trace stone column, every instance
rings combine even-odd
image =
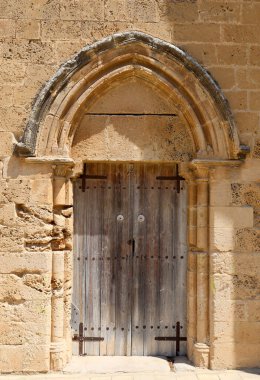
[[[209,348],[208,344],[209,338],[209,251],[208,247],[209,225],[209,208],[208,171],[207,167],[197,166],[196,171],[197,197],[197,227],[196,252],[194,251],[196,258],[197,276],[196,280],[197,290],[197,301],[196,305],[197,323],[197,331],[196,342],[194,346],[194,363],[196,366],[209,368]]]
[[[196,255],[194,255],[193,250],[196,246],[197,240],[197,208],[197,187],[195,179],[192,171],[187,171],[182,175],[186,178],[188,185],[188,244],[189,248],[188,253],[187,278],[187,350],[188,358],[192,361],[194,360],[193,355],[194,348],[194,344],[197,340],[197,280]]]
[[[72,270],[70,262],[72,245],[71,240],[72,231],[71,230],[71,224],[69,220],[72,214],[72,192],[70,179],[71,171],[71,164],[62,164],[53,165],[54,172],[53,179],[53,210],[54,218],[52,249],[53,253],[52,266],[52,303],[51,334],[50,359],[50,364],[51,370],[62,370],[68,359],[67,349],[69,329],[68,322],[70,318],[70,295],[71,283],[70,272]]]
[[[64,258],[63,251],[53,251],[52,267],[52,300],[51,305],[52,309],[51,318],[51,346],[50,350],[51,356],[51,366],[50,366],[52,370],[62,370],[64,363],[64,350],[65,350],[63,325],[64,317],[63,297],[64,277]]]

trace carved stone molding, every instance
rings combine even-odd
[[[190,128],[198,158],[213,158],[230,159],[240,157],[248,150],[240,146],[239,139],[230,108],[221,90],[214,80],[204,68],[184,51],[171,44],[141,32],[131,31],[113,35],[82,49],[75,57],[64,64],[42,90],[35,101],[33,110],[21,141],[17,144],[16,151],[20,156],[58,156],[69,157],[71,144],[79,120],[87,105],[91,104],[101,92],[103,87],[120,81],[127,76],[139,76],[161,88],[167,97],[177,104],[188,123]]]

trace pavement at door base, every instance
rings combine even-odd
[[[24,375],[4,375],[0,376],[0,380],[51,380],[99,380],[260,380],[260,369],[247,371],[214,371],[198,369],[192,372],[184,372],[176,373],[172,372],[167,374],[163,373],[129,373],[125,374],[121,373],[115,374],[104,374],[100,375],[94,374],[59,374]]]

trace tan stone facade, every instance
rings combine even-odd
[[[260,365],[260,314],[259,197],[260,34],[259,25],[260,4],[256,1],[160,0],[37,1],[0,1],[0,34],[1,42],[0,143],[1,147],[0,212],[1,241],[0,256],[0,372],[44,372],[62,369],[71,356],[70,310],[72,285],[72,243],[73,231],[72,210],[73,204],[72,181],[82,170],[82,161],[139,161],[178,162],[188,185],[188,245],[189,249],[187,307],[188,333],[188,356],[196,365],[217,368],[251,367]],[[161,114],[175,115],[162,121]],[[103,117],[110,113],[121,117]]]

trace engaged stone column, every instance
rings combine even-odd
[[[197,340],[197,279],[196,256],[193,251],[193,249],[196,249],[197,237],[197,188],[196,179],[192,170],[187,167],[182,167],[185,165],[181,165],[181,175],[186,179],[188,186],[188,243],[189,249],[188,253],[187,274],[187,350],[188,358],[193,361],[194,344]]]
[[[72,194],[71,183],[69,178],[71,173],[71,164],[62,164],[54,166],[53,187],[53,218],[54,220],[52,246],[53,255],[52,262],[52,306],[50,360],[50,364],[51,370],[62,370],[69,358],[68,352],[71,350],[66,346],[71,343],[68,338],[70,327],[68,322],[70,319],[70,302],[71,276],[70,271],[72,271],[70,260],[72,247],[71,237],[72,235],[70,219],[72,215]]]
[[[208,344],[209,338],[209,263],[208,238],[209,230],[208,222],[209,214],[208,206],[209,208],[208,170],[208,167],[197,166],[196,178],[197,188],[197,240],[196,244],[197,246],[196,250],[197,266],[197,279],[196,283],[197,287],[197,305],[196,309],[197,319],[197,333],[196,342],[194,346],[194,363],[196,366],[209,368],[209,348]]]
[[[52,300],[51,304],[52,306],[51,329],[51,370],[61,370],[64,364],[63,358],[64,354],[64,330],[63,326],[64,316],[63,297],[64,277],[64,256],[63,251],[57,251],[53,253],[52,268]]]

